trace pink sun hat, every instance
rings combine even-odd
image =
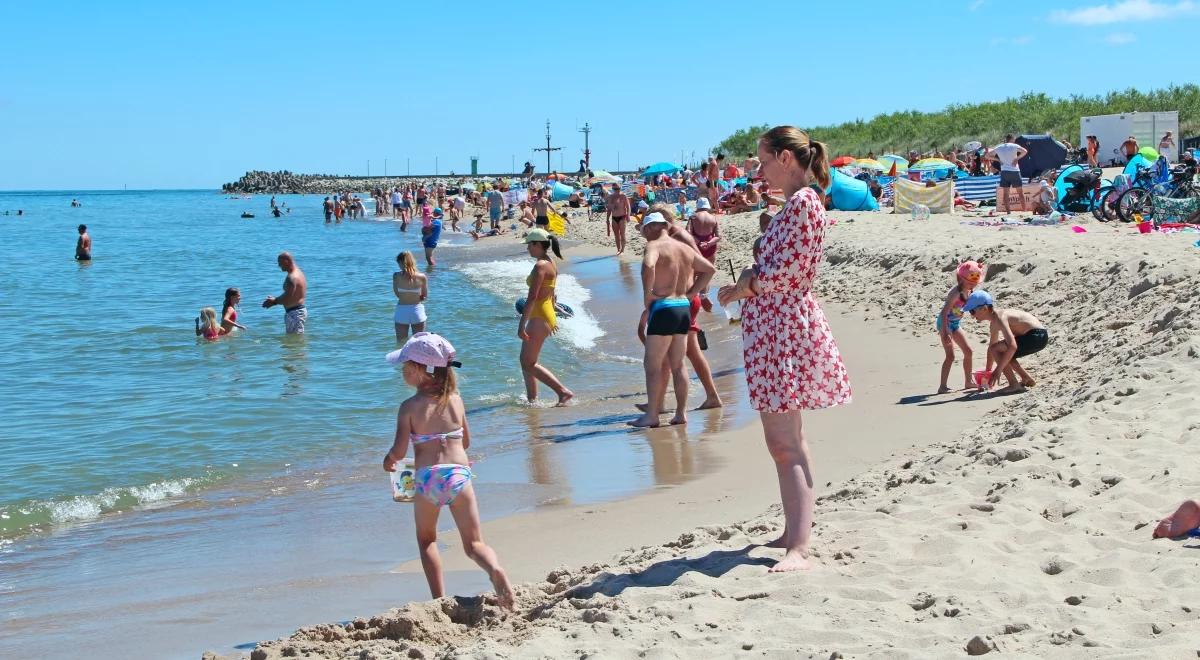
[[[442,336],[429,332],[419,332],[410,337],[402,348],[387,354],[386,359],[389,363],[395,365],[410,361],[429,367],[461,367],[461,363],[454,360],[456,354],[452,345]]]
[[[957,277],[965,280],[974,284],[980,283],[983,278],[983,265],[975,261],[970,260],[962,263],[957,267],[956,272]]]

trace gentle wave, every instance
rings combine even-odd
[[[84,522],[99,518],[103,514],[138,508],[146,508],[195,491],[211,479],[179,478],[144,485],[105,489],[97,494],[79,495],[55,501],[34,500],[0,507],[0,538],[12,537],[53,526]]]
[[[594,350],[597,340],[605,334],[599,323],[583,305],[592,298],[590,291],[579,283],[575,277],[560,272],[555,287],[559,301],[571,307],[575,315],[569,319],[559,318],[559,329],[555,336],[582,350]],[[526,295],[528,291],[525,280],[533,265],[532,260],[504,260],[461,265],[458,269],[475,285],[495,293],[503,300],[513,301]]]

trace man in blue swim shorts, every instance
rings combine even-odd
[[[706,288],[715,271],[715,267],[688,244],[669,238],[667,221],[661,212],[652,212],[644,217],[641,230],[646,242],[641,274],[644,294],[646,333],[644,364],[647,387],[648,404],[644,415],[630,424],[640,427],[657,427],[659,423],[659,408],[666,391],[666,376],[662,368],[665,361],[671,372],[676,400],[676,410],[670,424],[685,424],[686,417],[688,377],[683,361],[687,347],[688,333],[691,325],[690,299]]]

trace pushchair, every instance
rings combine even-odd
[[[1099,168],[1091,169],[1080,167],[1074,167],[1062,177],[1064,193],[1058,203],[1058,210],[1062,212],[1077,213],[1084,213],[1092,211],[1097,202],[1104,197],[1101,193],[1103,172]]]

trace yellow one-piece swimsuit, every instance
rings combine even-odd
[[[528,301],[525,303],[532,306],[529,311],[529,319],[538,318],[544,320],[548,325],[552,331],[557,329],[557,318],[553,302],[554,295],[551,291],[550,295],[546,295],[538,302]],[[551,289],[555,288],[556,278],[544,280],[542,287]],[[533,278],[532,274],[527,277],[527,286],[532,286]]]

